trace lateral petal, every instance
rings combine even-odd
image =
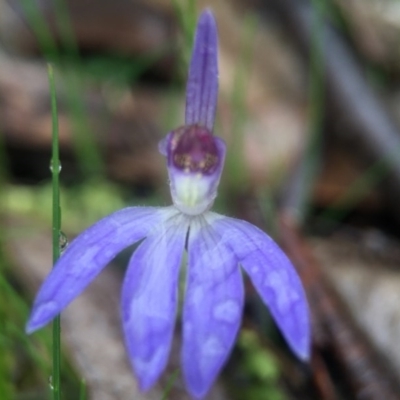
[[[223,243],[231,249],[236,255],[238,260],[248,274],[260,296],[268,307],[277,324],[292,350],[303,360],[309,359],[310,351],[310,326],[308,305],[302,284],[292,264],[285,254],[271,238],[258,228],[247,222],[236,219],[220,216],[214,213],[209,213],[209,218],[215,220],[212,224],[214,229],[220,233]]]
[[[147,237],[134,253],[130,261],[122,289],[122,313],[123,325],[129,357],[137,376],[142,390],[147,390],[153,385],[164,369],[168,359],[174,328],[177,305],[178,280],[181,261],[188,229],[188,219],[182,215],[178,215],[161,225]]]
[[[170,216],[172,212],[176,212],[173,208],[129,207],[118,211],[104,218],[83,232],[74,239],[51,271],[42,285],[36,297],[31,314],[26,326],[26,332],[30,333],[44,326],[58,314],[77,296],[82,292],[85,288],[120,251],[132,244],[144,238],[152,229]]]
[[[220,244],[219,235],[200,217],[191,224],[189,243],[189,262],[186,293],[183,316],[183,338],[182,361],[187,388],[194,397],[201,398],[206,394],[225,362],[233,346],[241,321],[244,298],[242,276],[235,255],[231,250]]]
[[[214,124],[215,114],[217,105],[218,89],[218,42],[216,22],[212,13],[210,10],[206,10],[201,15],[198,22],[195,37],[186,91],[186,104],[185,125],[189,126],[197,124],[205,126],[212,132]]]

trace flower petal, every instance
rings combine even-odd
[[[117,254],[123,249],[145,237],[152,228],[170,216],[172,212],[177,212],[172,208],[132,207],[120,210],[104,218],[83,232],[73,240],[41,286],[34,303],[33,309],[26,327],[27,333],[31,333],[45,325],[58,314],[77,296],[81,293],[84,289]]]
[[[258,228],[247,222],[227,217],[223,217],[213,213],[208,213],[213,220],[212,227],[221,234],[223,243],[235,253],[239,261],[250,277],[255,287],[263,300],[268,307],[277,324],[292,350],[303,360],[308,360],[310,353],[310,325],[308,307],[304,291],[300,280],[292,264],[283,252],[271,238]]]
[[[183,318],[183,342],[182,361],[187,388],[194,397],[201,398],[206,394],[227,359],[235,340],[240,325],[244,298],[242,276],[234,253],[219,243],[219,235],[206,225],[204,219],[200,218],[192,223],[190,228],[188,276]]]
[[[216,22],[211,11],[205,10],[201,15],[198,21],[190,67],[186,91],[186,106],[185,125],[192,125],[197,124],[206,126],[211,131],[213,130],[218,94],[218,42]]]
[[[168,358],[173,334],[177,304],[178,281],[180,265],[188,229],[188,223],[186,217],[178,215],[160,226],[148,236],[135,252],[131,258],[122,289],[122,313],[125,338],[130,360],[139,380],[141,389],[146,390],[152,386],[164,369]]]

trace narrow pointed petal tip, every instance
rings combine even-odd
[[[311,342],[312,341],[308,340],[307,341],[303,347],[303,348],[297,350],[297,355],[299,359],[305,363],[307,363],[310,361],[311,357]]]
[[[292,339],[287,332],[282,332],[285,337],[290,348],[300,361],[307,363],[310,361],[311,355],[311,342],[310,321],[308,315],[307,315],[303,323],[298,323],[298,334],[292,334]],[[277,324],[280,325],[280,324],[277,320]],[[297,339],[293,339],[294,336]]]
[[[186,94],[186,110],[185,121],[186,125],[193,125],[197,124],[205,126],[211,131],[213,130],[218,96],[218,37],[216,21],[211,11],[207,9],[201,15],[198,21],[189,71]]]
[[[30,316],[25,328],[25,333],[30,334],[41,328],[47,324],[49,320],[53,319],[53,318],[60,313],[60,308],[55,301],[51,301],[35,305]]]
[[[211,9],[212,8],[207,8],[202,11],[198,20],[198,26],[203,26],[208,25],[208,29],[212,29],[216,31],[216,21],[213,13]]]

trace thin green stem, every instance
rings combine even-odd
[[[86,400],[86,382],[84,378],[82,378],[80,382],[80,387],[79,400]]]
[[[257,22],[253,14],[247,14],[244,19],[241,37],[240,51],[237,64],[235,70],[234,84],[231,96],[231,101],[233,113],[232,128],[232,139],[230,145],[230,150],[226,162],[226,167],[230,174],[235,179],[230,179],[229,185],[236,191],[242,189],[248,181],[248,172],[246,168],[244,160],[243,147],[244,143],[243,134],[247,118],[246,100],[246,96],[248,84],[248,75],[251,68],[251,64],[253,60],[255,39],[257,31]]]
[[[50,168],[52,175],[52,187],[53,191],[52,195],[53,203],[52,239],[53,249],[53,263],[54,265],[60,256],[60,248],[59,243],[60,239],[61,221],[60,196],[59,191],[59,175],[61,167],[59,156],[58,116],[57,111],[56,94],[53,69],[49,63],[48,68],[48,74],[51,98],[52,122],[52,156]],[[53,344],[52,348],[53,356],[53,369],[51,387],[53,396],[53,400],[60,400],[60,371],[61,349],[60,326],[60,317],[58,316],[54,319],[53,326]]]
[[[179,369],[176,369],[172,374],[168,380],[167,384],[162,396],[161,400],[168,400],[168,397],[172,389],[174,384],[177,379],[179,373]]]
[[[314,11],[314,16],[312,28],[312,32],[310,58],[310,75],[309,98],[310,107],[309,112],[309,137],[305,155],[305,171],[302,184],[304,195],[298,211],[300,219],[304,220],[308,214],[312,187],[319,169],[321,153],[321,134],[323,125],[325,92],[324,81],[324,65],[323,48],[325,4],[323,0],[312,0],[312,4]]]
[[[184,34],[184,48],[183,52],[184,56],[184,61],[185,68],[189,62],[194,39],[195,30],[196,26],[196,21],[198,17],[196,6],[196,1],[192,0],[186,1],[172,0],[172,4],[174,8],[180,24]]]
[[[26,18],[28,25],[32,30],[38,43],[40,49],[46,57],[47,60],[57,61],[59,58],[59,54],[56,43],[46,20],[43,13],[35,2],[31,0],[21,0],[19,3]]]

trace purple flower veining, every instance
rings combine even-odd
[[[30,333],[46,325],[83,291],[86,287],[120,251],[138,241],[142,241],[130,259],[123,285],[121,298],[122,320],[128,355],[142,390],[147,390],[155,383],[166,366],[172,341],[178,302],[178,281],[183,252],[188,251],[188,268],[183,313],[182,369],[187,388],[193,397],[202,398],[207,392],[226,361],[234,344],[241,322],[244,298],[243,280],[240,266],[245,270],[294,353],[303,360],[308,360],[310,349],[310,327],[307,303],[301,283],[290,261],[270,237],[250,223],[220,215],[210,211],[214,201],[224,163],[226,148],[224,141],[213,135],[213,130],[218,94],[217,27],[212,13],[207,9],[199,18],[187,84],[185,125],[169,133],[159,146],[160,152],[166,157],[173,205],[169,207],[131,207],[120,210],[99,221],[78,236],[66,250],[39,290],[25,331]]]

